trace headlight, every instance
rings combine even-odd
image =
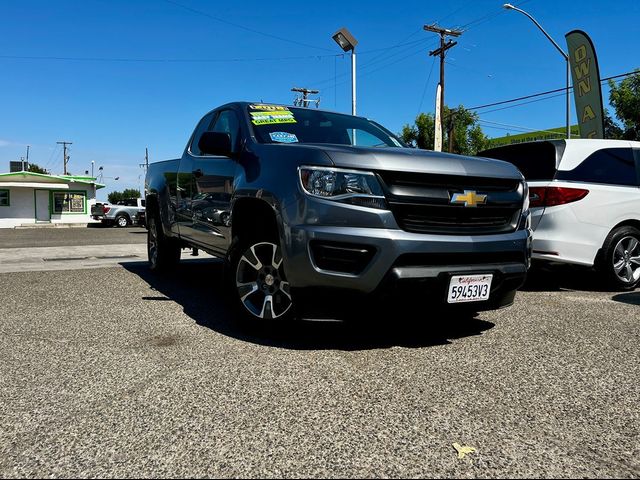
[[[381,185],[373,173],[322,167],[299,167],[299,178],[304,191],[311,196],[372,208],[387,209],[386,201]]]

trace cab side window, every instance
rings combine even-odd
[[[198,143],[203,133],[210,130],[213,118],[215,118],[216,111],[204,117],[200,122],[196,128],[192,137],[189,149],[192,155],[201,156],[202,154],[198,146]]]
[[[240,146],[240,124],[236,113],[232,110],[223,110],[219,114],[211,131],[230,134],[231,139],[232,153],[238,153]]]

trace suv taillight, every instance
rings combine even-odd
[[[530,187],[529,193],[530,197],[530,208],[541,207],[547,207],[561,205],[577,201],[585,197],[589,192],[589,190],[583,189],[564,187]]]
[[[105,215],[109,212],[111,208],[110,207],[105,205],[104,207],[103,205],[103,214],[105,214]]]

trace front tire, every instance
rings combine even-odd
[[[604,243],[598,269],[603,276],[609,286],[621,290],[632,290],[636,288],[640,285],[640,230],[630,226],[626,226],[614,230],[607,238]]]
[[[167,272],[175,268],[180,259],[181,249],[179,243],[173,239],[165,236],[160,222],[155,215],[148,218],[147,243],[148,258],[150,270],[155,273]]]
[[[253,323],[279,321],[287,321],[293,318],[293,302],[289,284],[284,273],[281,247],[277,241],[264,239],[255,239],[250,241],[244,241],[236,240],[230,251],[228,268],[227,281],[235,299],[237,308],[242,319]]]

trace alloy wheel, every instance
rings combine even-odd
[[[283,262],[279,246],[268,242],[261,242],[251,246],[243,253],[238,262],[236,270],[236,287],[239,298],[245,309],[254,316],[263,319],[277,319],[286,314],[292,306],[292,301],[289,284],[286,280],[282,266]]]
[[[614,250],[613,257],[613,266],[616,276],[623,282],[630,284],[637,282],[640,278],[640,242],[636,237],[628,235],[622,238],[617,244]]]

